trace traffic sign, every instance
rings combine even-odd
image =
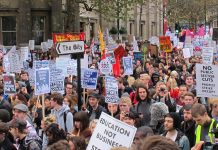
[[[84,51],[84,41],[72,41],[70,42],[63,42],[57,43],[56,48],[58,54],[68,54],[83,53]]]

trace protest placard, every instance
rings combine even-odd
[[[82,82],[81,81],[82,85],[82,88],[91,89],[96,89],[97,83],[98,74],[97,70],[89,69],[87,69],[83,68],[81,72],[82,76],[81,78]]]
[[[34,50],[35,46],[35,40],[29,40],[29,48],[30,50]]]
[[[178,42],[177,48],[180,49],[182,49],[184,45],[184,43],[182,42]]]
[[[67,66],[70,59],[71,61],[70,57],[65,56],[67,57],[61,57],[63,56],[56,58],[56,68],[58,69],[62,69],[63,70],[63,74],[65,78],[66,77],[68,76],[67,71]]]
[[[133,53],[134,57],[134,61],[137,62],[135,61],[140,60],[142,63],[143,59],[143,55],[142,52],[135,52]]]
[[[43,94],[50,93],[50,72],[49,68],[39,68],[41,69],[36,69],[35,72],[35,95],[39,95]]]
[[[160,45],[160,49],[165,52],[168,53],[168,52],[172,52],[171,45],[170,36],[160,36],[159,39]]]
[[[191,57],[190,48],[183,48],[183,54],[184,58],[190,58]]]
[[[118,84],[115,78],[116,77],[110,76],[106,76],[105,79],[106,94],[105,98],[105,102],[108,103],[119,103],[118,90]]]
[[[110,64],[115,64],[116,63],[114,53],[113,51],[109,51],[107,52],[106,53],[106,58],[112,63]]]
[[[213,61],[213,50],[214,52],[213,47],[203,47],[202,50],[202,58],[203,64],[207,64],[212,65]]]
[[[196,64],[196,83],[197,97],[218,97],[218,66],[214,65],[198,64]]]
[[[27,70],[29,77],[28,75],[29,78],[29,82],[31,86],[34,86],[35,84],[35,70],[34,69],[28,68],[28,70]]]
[[[23,62],[27,62],[25,61],[29,59],[29,51],[28,47],[21,47],[20,50],[20,58],[21,68],[24,68],[24,66]]]
[[[3,78],[4,88],[4,94],[6,95],[15,94],[16,93],[15,80],[15,75],[13,74],[3,74]]]
[[[51,49],[53,45],[53,40],[49,39],[47,41],[47,45],[48,49]]]
[[[8,55],[8,59],[10,64],[10,72],[16,73],[20,73],[21,71],[20,60],[18,52],[17,53],[16,48],[17,47],[13,46],[10,51],[9,51],[7,55]]]
[[[101,73],[106,75],[112,73],[112,65],[110,61],[106,59],[105,59],[101,60],[101,61],[99,65],[99,69]]]
[[[106,114],[107,113],[102,112],[98,122],[90,140],[88,146],[86,150],[109,150],[113,147],[118,147],[122,146],[128,148],[130,148],[132,144],[137,128],[136,128],[133,126],[131,126],[113,117]]]
[[[77,76],[77,60],[72,59],[70,60],[69,61],[67,68],[67,73],[68,75],[72,75]]]
[[[47,60],[43,60],[41,61],[34,61],[33,64],[34,64],[33,67],[35,69],[45,68],[49,68],[50,66],[50,62]]]
[[[62,73],[62,69],[57,69],[53,68],[52,70],[51,68],[50,75],[50,83],[51,93],[56,92],[63,94],[64,94],[64,77]]]
[[[133,64],[132,57],[123,57],[124,74],[127,75],[132,75],[133,73]]]

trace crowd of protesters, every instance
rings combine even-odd
[[[212,99],[196,96],[196,72],[195,63],[201,63],[201,57],[192,57],[189,59],[184,59],[180,50],[176,49],[166,57],[164,53],[161,53],[157,56],[147,57],[144,61],[140,60],[135,60],[133,74],[128,76],[124,74],[122,63],[120,69],[120,74],[117,78],[118,90],[120,100],[118,104],[105,103],[104,96],[104,85],[101,77],[99,77],[97,90],[86,90],[86,94],[83,98],[82,110],[78,110],[78,94],[85,95],[82,93],[76,93],[77,81],[66,78],[65,89],[65,94],[55,93],[45,95],[45,118],[43,118],[42,96],[34,96],[34,89],[30,86],[28,73],[24,71],[16,75],[16,89],[17,93],[14,95],[4,95],[4,83],[0,83],[0,150],[46,150],[85,150],[94,131],[99,118],[103,111],[119,120],[137,128],[131,149],[136,150],[149,150],[153,149],[170,150],[174,150],[178,149],[185,150],[197,150],[206,140],[214,144],[216,140],[216,129],[218,126],[218,99]],[[91,65],[92,69],[98,69],[99,58],[93,58]],[[122,147],[114,149],[128,149]],[[125,49],[128,53],[128,48]]]

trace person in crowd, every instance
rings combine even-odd
[[[33,134],[37,134],[32,122],[32,118],[30,117],[28,113],[29,113],[29,110],[27,106],[23,104],[18,104],[14,106],[13,111],[13,119],[19,119],[25,121],[26,121],[27,125],[27,127],[26,125],[28,131]]]
[[[18,140],[17,144],[18,142],[17,149],[20,150],[41,150],[41,142],[42,142],[40,138],[37,134],[33,134],[27,130],[26,131],[27,123],[25,120],[17,119],[15,119],[9,123],[10,131],[10,132],[16,140],[17,138]]]
[[[148,73],[142,72],[140,74],[139,80],[140,79],[141,82],[148,90],[151,86],[151,79],[150,75],[146,74]]]
[[[21,76],[21,81],[25,82],[26,87],[28,94],[32,94],[33,91],[29,82],[29,77],[27,72],[23,71],[21,71],[20,78]]]
[[[119,104],[108,103],[107,106],[107,114],[111,115],[112,116],[117,116],[120,112],[118,105]]]
[[[69,106],[71,112],[74,114],[77,112],[78,112],[78,100],[76,96],[74,95],[75,96],[71,95],[66,95],[64,98],[64,104],[68,106]]]
[[[151,128],[146,126],[144,126],[137,128],[137,129],[133,142],[133,146],[132,146],[134,150],[139,150],[141,145],[143,144],[143,140],[147,137],[149,136],[153,136],[154,134]]]
[[[185,79],[185,83],[188,88],[189,93],[190,92],[194,90],[195,89],[196,89],[194,82],[194,79],[192,75],[190,74],[188,74]]]
[[[188,92],[188,87],[187,89],[186,85],[181,85],[180,84],[179,89],[178,98],[177,96],[176,101],[177,105],[182,106],[184,106],[184,97],[187,92]]]
[[[211,114],[212,118],[216,120],[217,122],[218,120],[218,101],[213,101],[211,104]]]
[[[10,103],[9,104],[8,100],[4,99],[4,88],[3,84],[0,84],[0,109],[6,109],[12,116],[12,107]]]
[[[50,95],[49,95],[45,97],[45,116],[46,116],[50,115],[52,107],[51,109],[51,106],[50,99],[51,99]]]
[[[73,84],[71,82],[67,82],[65,85],[65,95],[63,96],[71,95],[75,95],[75,92],[73,88]]]
[[[28,106],[32,120],[32,122],[36,124],[37,128],[37,132],[38,131],[41,125],[42,115],[42,106],[39,101],[37,97],[35,96],[31,98],[28,102]]]
[[[181,78],[180,76],[181,82],[183,84],[185,84],[185,79],[188,74],[191,74],[188,72],[188,68],[187,64],[183,64],[182,66],[182,70],[180,74]]]
[[[70,111],[70,109],[67,105],[63,105],[63,99],[64,99],[62,95],[59,93],[53,93],[51,96],[51,107],[53,107],[52,111],[51,109],[51,113],[53,116],[54,114],[56,118],[56,122],[65,132],[70,133],[72,131],[73,127],[73,115]]]
[[[133,126],[137,127],[137,128],[141,126],[141,122],[138,114],[137,114],[133,112],[131,112],[123,114],[124,117],[123,117],[122,121],[131,126]]]
[[[180,118],[178,114],[174,112],[171,112],[167,114],[164,119],[164,127],[166,132],[161,135],[164,136],[167,138],[168,138],[177,143],[178,147],[182,150],[189,150],[190,148],[189,140],[188,139],[180,130],[180,125],[181,123]]]
[[[173,89],[178,87],[177,79],[178,77],[178,73],[176,71],[172,71],[170,74],[170,78],[169,76],[167,83],[167,87],[169,91],[172,90],[173,90]]]
[[[79,136],[73,136],[72,138],[72,136],[68,138],[68,142],[70,146],[70,150],[86,150],[87,145],[85,139]]]
[[[41,124],[42,134],[38,136],[41,136],[42,140],[42,150],[45,150],[47,147],[48,143],[48,139],[45,132],[46,128],[51,124],[56,122],[56,119],[54,115],[50,115],[46,117],[41,121]]]
[[[93,119],[95,120],[90,121],[89,128],[92,134],[93,134],[93,133],[98,121],[98,119]]]
[[[55,143],[49,146],[46,150],[71,150],[70,147],[69,142],[68,144],[67,140],[62,140],[58,141]]]
[[[61,128],[59,128],[59,125],[55,123],[50,124],[46,129],[45,132],[48,139],[48,145],[46,146],[49,146],[61,140],[66,140],[67,136],[66,137],[66,132]]]
[[[157,102],[153,104],[152,104],[150,109],[151,113],[151,119],[150,124],[149,126],[154,130],[152,131],[156,134],[162,134],[164,131],[164,116],[169,113],[169,110],[167,105],[162,102]]]
[[[23,94],[19,93],[18,94],[17,93],[12,101],[12,106],[15,106],[17,104],[23,104],[27,105],[27,101],[28,102],[26,98]]]
[[[152,85],[154,88],[156,85],[160,80],[160,76],[159,72],[154,72],[151,77]]]
[[[206,138],[210,137],[209,138],[211,143],[214,143],[215,134],[212,132],[218,128],[218,124],[215,120],[210,118],[208,115],[205,105],[197,103],[198,104],[194,104],[191,109],[191,114],[193,118],[193,119],[196,123],[197,126],[195,134],[196,138],[195,143],[196,144],[201,141],[206,141]]]
[[[154,149],[163,150],[180,150],[177,144],[171,140],[165,137],[158,135],[152,135],[154,136],[149,136],[144,139],[142,143],[144,143],[141,146],[140,150],[150,150]]]
[[[136,80],[139,76],[139,73],[143,70],[142,65],[140,60],[136,60],[136,64],[133,71],[133,75]]]
[[[89,138],[90,138],[92,133],[91,132],[90,128],[89,127],[89,118],[87,112],[81,111],[77,112],[74,116],[74,128],[71,134],[73,136],[79,136],[85,138],[88,143]]]
[[[99,119],[100,116],[102,112],[106,112],[106,109],[100,105],[99,104],[99,95],[95,93],[94,93],[90,95],[88,99],[88,101],[89,105],[87,109],[89,112],[88,114],[90,121],[94,119]]]
[[[182,108],[184,109],[183,114],[184,112],[184,120],[181,125],[181,131],[188,137],[190,144],[190,148],[194,146],[195,144],[195,122],[192,117],[191,112],[192,105],[186,105]]]
[[[142,120],[142,125],[147,125],[147,127],[150,123],[151,117],[150,111],[150,107],[152,103],[152,101],[149,97],[149,93],[147,89],[144,85],[139,85],[137,89],[136,98],[138,102],[135,107],[135,112],[137,112]]]
[[[8,122],[11,120],[11,115],[8,111],[7,109],[0,109],[0,121],[3,122],[7,123]]]
[[[168,78],[166,69],[162,68],[160,70],[159,68],[160,81],[164,82],[166,85],[167,81]]]
[[[119,78],[117,82],[118,82],[118,96],[121,97],[121,96],[124,92],[125,87],[124,84],[124,80],[126,79],[122,78]]]
[[[0,149],[3,150],[17,150],[15,146],[13,144],[8,137],[9,132],[9,128],[8,124],[0,121]]]
[[[122,120],[124,116],[123,114],[129,113],[130,111],[134,111],[133,107],[132,106],[131,99],[128,97],[124,96],[120,98],[119,105],[120,113],[114,117],[116,118],[122,121]]]

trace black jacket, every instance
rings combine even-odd
[[[99,119],[102,112],[105,112],[106,114],[106,109],[100,105],[98,105],[97,109],[95,111],[96,114],[95,119]],[[93,111],[92,107],[88,107],[88,116],[90,117]]]
[[[190,144],[190,148],[194,146],[195,144],[195,121],[193,120],[191,121],[189,121],[185,122],[187,121],[182,122],[181,127],[182,132],[188,137]]]

